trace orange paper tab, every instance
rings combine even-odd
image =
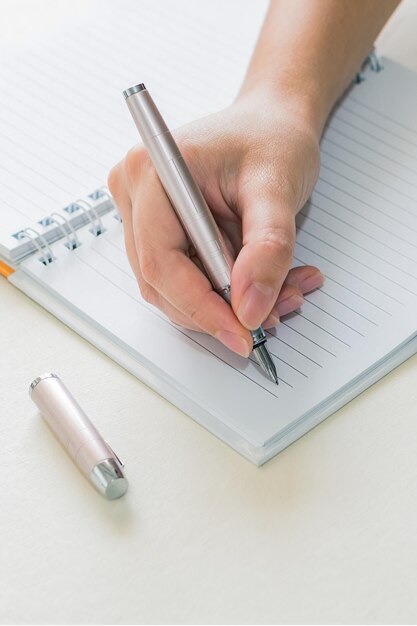
[[[0,275],[1,275],[7,278],[15,271],[14,269],[4,263],[5,262],[0,261]]]

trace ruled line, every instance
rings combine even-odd
[[[417,135],[417,131],[415,129],[408,126],[397,120],[392,118],[383,112],[379,111],[355,98],[351,95],[348,99],[353,101],[357,104],[370,111],[374,114],[376,114],[382,117],[390,122],[395,125],[397,125],[408,131],[413,133]]]
[[[299,315],[331,336],[347,346],[347,347],[351,347],[350,345],[329,331],[307,317],[296,311],[295,313]],[[308,378],[308,375],[303,372],[280,357],[272,352],[270,353],[278,359],[282,361],[287,365],[302,375]],[[301,335],[325,351],[334,356],[336,355],[311,339],[311,338],[297,331]],[[134,277],[121,268],[117,263],[116,267],[131,279],[135,281]],[[362,336],[364,335],[339,319],[335,317],[336,320],[350,328]],[[308,359],[313,361],[316,365],[323,366],[308,357],[304,353],[300,352],[301,355]],[[121,248],[112,242],[111,243],[108,239],[107,242],[116,248],[121,251]],[[312,304],[323,311],[328,314],[328,312],[311,302],[309,303]],[[279,339],[278,335],[273,335],[269,330],[267,334],[269,334]],[[94,251],[104,258],[107,258],[96,250]],[[329,314],[332,318],[334,315]],[[285,322],[281,322],[286,326]],[[291,330],[294,330],[290,325]]]
[[[360,141],[355,137],[349,134],[344,132],[332,125],[327,128],[325,135],[324,133],[324,138],[328,140],[327,131],[330,131],[337,134],[355,144],[360,146],[364,148],[368,151],[376,154],[386,160],[394,163],[399,166],[403,169],[407,170],[415,176],[417,173],[417,169],[414,169],[406,165],[402,162],[396,160],[392,158],[392,155],[388,156],[372,147],[371,149],[370,145]],[[337,121],[340,122],[347,123],[343,120],[337,117]],[[372,164],[375,165],[372,161],[368,161]],[[408,157],[411,159],[413,157]],[[339,143],[338,145],[341,147]]]
[[[355,278],[357,280],[365,284],[386,297],[398,303],[399,304],[404,305],[404,303],[393,296],[384,292],[384,291],[376,287],[371,283],[370,283],[359,276],[337,264],[323,255],[311,249],[297,241],[296,245],[300,246],[319,257],[328,262],[335,267],[341,270]]]
[[[272,356],[273,355],[278,361],[280,361],[301,375],[306,378],[310,378],[309,377],[308,375],[297,368],[283,359],[277,355],[268,347],[268,350]]]
[[[299,215],[325,229],[346,241],[351,245],[356,247],[362,250],[374,258],[378,259],[388,265],[396,269],[402,273],[411,277],[417,280],[417,275],[409,272],[403,268],[387,260],[373,251],[370,251],[370,249],[357,243],[349,238],[343,235],[339,232],[329,227],[325,224],[315,219],[309,215],[301,211]],[[315,236],[304,228],[304,224],[299,227],[301,231],[311,235],[311,236]],[[384,247],[392,250],[392,251],[396,252],[396,250],[387,246]],[[410,258],[411,261],[417,264],[416,260]],[[313,203],[311,206],[315,206]]]
[[[372,320],[355,309],[351,307],[341,300],[333,296],[327,292],[323,290],[323,286],[316,290],[337,302],[341,305],[346,308],[373,325],[378,327],[380,325],[373,320]],[[301,262],[305,265],[300,259],[294,256],[293,258],[300,262]],[[367,300],[364,301],[368,302]],[[306,299],[306,297],[303,298]]]
[[[338,341],[343,344],[350,348],[351,346],[350,344],[343,340],[339,337],[312,320],[304,314],[297,311],[292,312],[297,316],[298,316],[307,321]]]
[[[322,288],[319,288],[320,293],[321,293],[328,297],[337,302],[354,313],[359,316],[373,325],[377,327],[380,325],[373,320],[372,320],[355,309],[351,307],[344,302],[337,298],[327,292],[321,287]]]
[[[405,287],[393,279],[390,278],[385,274],[376,270],[369,265],[359,260],[358,259],[333,245],[329,243],[325,240],[315,235],[304,229],[300,228],[300,231],[315,239],[330,248],[335,250],[340,254],[352,260],[363,267],[388,281],[400,288],[412,294],[417,296],[417,292]],[[412,278],[416,279],[416,275],[409,274]],[[309,250],[313,252],[315,250]],[[408,274],[407,272],[403,273]]]
[[[67,107],[65,114],[65,118],[69,119],[76,123],[76,127],[84,127],[89,131],[91,131],[91,127],[86,123],[71,114]],[[125,149],[125,145],[122,144],[99,131],[95,128],[95,134],[101,137],[110,143],[115,144],[120,148]],[[50,98],[57,97],[54,91],[46,88],[43,84],[35,80],[31,75],[31,83],[36,86],[37,85],[43,93],[46,91],[50,93]],[[31,99],[35,99],[41,102],[49,108],[50,100],[39,97],[39,91],[35,89],[31,93]],[[77,105],[71,102],[71,108],[75,108],[86,114],[90,117],[93,117],[96,121],[96,117],[92,112]],[[115,157],[115,153],[111,152],[100,146],[100,151],[106,153],[114,159]],[[25,73],[14,68],[14,72],[12,73],[18,74],[27,80]],[[1,73],[6,81],[10,81],[10,77],[5,76],[0,67],[0,76]],[[19,87],[19,83],[17,81],[13,81],[16,86]],[[82,100],[81,94],[78,99]],[[86,140],[84,136],[82,140]],[[118,132],[120,135],[120,128]]]
[[[9,158],[13,160],[21,166],[29,170],[37,175],[39,173],[38,170],[33,167],[26,162],[20,159],[12,153],[4,149],[4,144],[1,149],[2,153],[6,154]],[[70,196],[72,192],[68,189],[63,187],[48,176],[42,175],[43,179],[61,191],[62,191]],[[4,169],[24,182],[32,187],[32,183],[28,183],[28,182],[25,178],[18,175],[14,172],[7,169],[3,164],[1,169]],[[64,173],[57,168],[50,167],[54,169],[64,177]],[[37,156],[37,160],[42,161],[48,165],[50,164],[43,159]],[[53,200],[57,199],[52,196],[48,196]],[[78,182],[74,179],[71,179],[76,182]],[[46,195],[45,192],[41,191]]]
[[[269,351],[277,360],[282,362],[295,371],[307,379],[309,375],[302,371],[273,352],[274,351],[269,347]],[[116,262],[113,260],[112,262],[115,267],[130,279],[136,284],[137,282],[133,275],[132,275],[123,268]],[[109,259],[97,249],[94,249],[94,252],[110,263]],[[108,238],[106,239],[102,240],[111,245],[120,250],[119,246],[118,246],[112,242]],[[293,387],[292,385],[283,379],[282,380],[291,387]],[[304,357],[304,354],[300,352]]]
[[[356,152],[347,148],[346,146],[342,145],[328,137],[324,137],[322,140],[335,146],[341,150],[368,164],[393,177],[417,189],[417,184],[406,178],[399,176],[398,173],[383,167],[374,161],[364,157]],[[381,156],[377,151],[371,151],[378,155]],[[335,156],[331,153],[326,153],[330,156]],[[413,172],[415,178],[417,172]],[[415,217],[417,217],[414,213],[410,213]],[[349,163],[345,163],[349,166],[352,167]],[[380,182],[379,179],[374,179],[378,182]],[[357,170],[363,173],[363,170]],[[394,188],[395,192],[398,189]],[[368,176],[368,173],[365,174]]]
[[[390,151],[395,150],[413,160],[417,160],[414,154],[410,154],[410,153],[394,145],[367,131],[347,120],[341,116],[336,113],[333,118],[340,121],[353,128],[362,134],[368,136],[376,141],[378,141],[382,144],[388,147]]]
[[[191,102],[193,106],[199,110],[203,101],[207,102],[211,95],[198,89],[198,81],[195,81],[195,87],[191,93],[189,90],[189,83],[186,79],[180,84],[181,78],[181,74],[177,74],[175,82],[176,88],[181,87],[187,90],[187,103]],[[105,65],[109,67],[113,66],[115,71],[120,72],[120,67],[124,65],[125,57],[126,52],[124,48],[112,48],[112,55],[105,55],[101,61],[105,61]],[[87,38],[81,38],[74,35],[74,40],[85,47],[89,47],[96,54],[95,46],[91,44],[88,33]],[[106,45],[106,50],[108,47],[108,40],[101,36],[96,28],[94,37],[98,41]],[[181,92],[172,87],[170,93],[179,96]],[[138,46],[136,50],[139,56],[143,52]],[[206,105],[207,113],[212,112],[213,109]],[[111,33],[112,38],[115,33]],[[201,57],[205,59],[207,57]],[[173,49],[175,50],[175,45]]]
[[[417,149],[417,144],[412,141],[401,136],[389,130],[384,126],[370,119],[351,109],[344,103],[340,108],[347,111],[358,118],[364,120],[370,125],[383,131],[389,135],[396,138],[405,143],[407,143]]]
[[[383,196],[359,183],[336,170],[322,163],[320,167],[326,169],[334,174],[363,189],[369,193],[402,210],[402,207],[393,201],[387,199]],[[417,229],[412,227],[408,223],[407,225],[387,213],[365,201],[366,200],[361,199],[345,190],[339,188],[339,190],[349,195],[360,202],[372,208],[394,222],[403,226],[412,231],[417,233]],[[321,176],[320,179],[334,187],[337,188],[334,184],[330,182],[326,179]]]
[[[243,372],[242,370],[238,369],[226,361],[217,354],[201,344],[187,333],[164,317],[160,315],[157,311],[143,304],[143,302],[137,298],[133,297],[132,295],[110,279],[107,275],[102,273],[78,255],[77,256],[78,260],[115,287],[117,289],[122,292],[135,302],[157,317],[189,339],[224,363],[237,372],[276,398],[280,397]],[[98,252],[92,248],[89,249]]]
[[[363,337],[365,337],[365,335],[361,332],[356,329],[328,311],[324,309],[305,296],[304,295],[304,300],[308,302],[312,306],[320,310],[326,315],[332,318],[338,322],[342,324],[357,334]]]
[[[282,382],[286,385],[292,389],[294,389],[294,386],[290,383],[281,377],[278,372],[279,372],[279,368],[275,368],[277,369],[277,376],[278,380]],[[264,372],[263,371],[260,365],[257,361],[255,357],[250,356],[249,355],[248,360],[252,363],[258,368],[260,372]],[[275,356],[277,355],[272,355],[273,354],[269,351],[271,355],[271,356]],[[265,373],[261,374],[264,375],[264,374]]]
[[[396,248],[392,246],[363,230],[354,225],[350,222],[344,220],[335,214],[310,200],[305,206],[306,207],[310,206],[317,210],[321,211],[335,220],[345,225],[366,237],[376,242],[385,248],[390,250],[402,257],[417,264],[416,258],[411,257],[401,252]],[[407,242],[390,231],[380,226],[368,218],[364,218],[361,214],[351,210],[349,207],[346,207],[336,200],[334,200],[330,197],[316,189],[313,193],[313,195],[319,194],[334,204],[366,221],[384,232],[397,238],[401,241]],[[299,212],[309,219],[314,220],[308,213]],[[328,226],[317,220],[316,221],[320,225],[331,230]],[[339,236],[343,236],[339,232]]]
[[[337,355],[326,348],[298,330],[293,327],[286,322],[281,320],[281,324],[289,328],[293,331],[321,349],[330,355],[336,358],[337,358]]]
[[[95,177],[97,173],[93,173],[77,163],[74,159],[72,160],[68,158],[64,155],[62,150],[55,150],[49,145],[43,145],[44,149],[51,153],[68,162],[72,167],[76,167],[83,172],[87,171],[90,175]],[[60,144],[63,144],[71,148],[77,154],[85,156],[89,161],[93,161],[102,167],[107,167],[105,164],[95,160],[91,155],[80,151],[78,147],[76,148],[71,144],[60,137]],[[8,117],[7,125],[25,137],[33,141],[34,143],[38,143],[38,140],[32,135],[24,131],[18,126],[12,123]],[[37,128],[42,131],[42,133],[50,136],[56,139],[55,134],[46,132],[38,125],[22,115],[19,117],[29,123],[35,128]],[[13,112],[13,109],[2,102],[1,106]],[[38,159],[40,159],[39,155],[29,151],[27,151]]]
[[[135,277],[128,272],[123,268],[115,261],[111,261],[103,254],[99,251],[93,247],[94,252],[108,262],[111,262],[115,267],[136,284],[137,284]],[[283,362],[289,367],[308,379],[308,375],[298,369],[277,355],[273,353],[270,348],[269,352],[279,361]],[[103,239],[106,243],[112,245],[120,250],[120,248],[115,244],[107,239]],[[293,385],[279,376],[277,377],[290,387],[293,388]],[[260,365],[254,360],[252,361],[257,365]],[[148,308],[145,302],[144,307]],[[176,327],[176,325],[173,326]]]
[[[337,156],[328,152],[322,148],[320,153],[325,154],[335,161],[340,163],[358,173],[365,176],[369,179],[374,181],[392,191],[415,203],[417,202],[417,198],[409,195],[382,181],[368,171],[365,173],[359,168],[351,164]],[[344,176],[359,186],[372,193],[386,200],[388,200],[383,195],[377,194],[374,190],[369,188],[358,182],[358,180],[352,180],[345,176]],[[388,201],[393,204],[409,215],[415,218],[417,217],[414,212],[409,210],[402,206],[391,201],[391,199]],[[339,173],[337,170],[335,173]]]
[[[211,36],[209,42],[205,41],[204,52],[201,51],[201,39],[193,36],[196,29],[196,24],[194,20],[190,23],[190,27],[187,31],[187,41],[190,47],[194,39],[195,44],[193,47],[193,59],[200,59],[204,62],[206,61],[208,52],[207,46],[212,40]],[[130,28],[130,23],[119,21],[120,24],[123,29],[123,35],[133,46],[137,46],[138,37],[135,27]],[[160,22],[152,20],[152,32],[154,32],[156,38],[160,37],[166,40],[167,36],[167,31],[162,27]],[[236,65],[229,61],[228,56],[224,58],[225,46],[225,42],[222,38],[221,45],[223,52],[223,60],[229,64],[232,72],[235,69]],[[102,24],[101,32],[107,32],[110,38],[114,36],[114,31],[106,24]],[[218,75],[214,70],[213,72],[210,64],[206,70],[213,78],[217,79]],[[123,61],[123,50],[118,49],[118,57]],[[173,45],[173,51],[175,51],[176,39],[171,37],[171,41]],[[215,54],[218,48],[215,46],[211,46],[212,53]],[[182,12],[182,23],[187,20]],[[181,58],[181,55],[175,54],[176,58]],[[99,32],[99,37],[103,42],[103,38]],[[186,82],[183,82],[184,87],[187,87]],[[201,90],[198,95],[204,95]],[[134,19],[135,12],[131,16]],[[116,14],[114,19],[118,21]],[[194,94],[198,93],[193,89]],[[104,42],[108,41],[104,38]]]
[[[280,337],[276,334],[276,331],[265,331],[267,335],[268,334],[287,346],[314,364],[323,369],[323,365],[319,363],[292,345],[286,342]]]
[[[278,359],[308,379],[308,375],[300,370],[290,363],[289,363],[277,355],[269,348],[270,353]],[[297,352],[307,359],[322,368],[322,365],[318,363],[306,355],[302,352],[296,349],[292,346],[288,346]],[[117,264],[115,264],[119,269],[133,280],[135,280],[134,277],[129,274],[122,268]],[[121,251],[123,250],[113,242],[107,239],[106,242]],[[273,336],[277,339],[288,345],[276,335],[272,334],[270,331],[266,331],[269,335]],[[95,252],[101,256],[106,259],[106,257],[100,253],[96,249]]]
[[[332,204],[336,204],[346,211],[351,213],[375,227],[409,245],[412,247],[417,249],[417,245],[404,238],[390,230],[382,226],[358,212],[336,200],[316,188],[313,193],[313,197],[318,194],[330,201]],[[355,196],[323,178],[320,180],[329,186],[354,199],[371,208],[375,208],[367,202],[360,200]],[[343,222],[340,218],[334,215],[319,205],[311,203],[317,208],[337,219]],[[389,219],[393,219],[394,223],[397,223],[394,218]],[[372,235],[367,234],[371,239]],[[350,223],[346,224],[350,226]],[[381,242],[385,245],[385,243]]]
[[[62,67],[53,62],[58,56],[55,51],[53,56],[46,57],[38,51],[31,52],[31,58],[36,57],[41,61],[40,66],[38,63],[34,64],[27,61],[27,57],[19,58],[19,61],[23,62],[42,74],[48,79],[48,84],[52,77],[50,73],[39,68],[47,66],[53,70],[54,68],[58,71],[53,74],[54,80],[64,86],[68,85],[68,81],[66,78],[63,80],[59,78],[63,72]],[[78,71],[75,73],[65,67],[65,77],[70,76],[72,79],[76,79],[77,84],[81,87],[84,101],[90,102],[93,106],[97,106],[97,101],[88,95],[91,91],[91,72],[87,71],[89,79],[83,78]],[[94,84],[94,93],[101,93],[103,96],[100,101],[100,108],[113,117],[115,117],[119,123],[124,121],[113,106],[108,106],[107,102],[112,98],[110,93]],[[80,85],[83,84],[87,87],[87,90]],[[84,72],[86,71],[84,67]]]
[[[17,196],[23,199],[29,203],[29,205],[35,205],[37,208],[42,209],[43,207],[38,204],[34,203],[32,198],[23,194],[15,188],[3,181],[1,181],[2,186],[7,188],[8,189]],[[54,200],[55,202],[55,199],[49,196],[40,190],[36,189],[38,191],[50,199]],[[10,173],[14,176],[15,176],[14,172],[8,172]],[[2,164],[2,169],[6,169]],[[33,187],[33,185],[30,186]]]
[[[333,282],[366,302],[390,316],[393,314],[380,306],[369,300],[357,292],[338,281],[333,277],[326,272],[325,276],[326,280]],[[295,255],[292,257],[304,265],[309,264]]]
[[[10,202],[7,201],[2,198],[0,201],[0,205],[1,204],[7,205],[13,212],[17,212],[29,220],[27,221],[32,221],[32,217],[21,209],[16,206],[11,205]],[[37,205],[35,206],[40,209],[41,207]],[[12,236],[12,234],[9,235]]]
[[[48,80],[43,84],[33,79],[33,71],[31,74],[31,82],[42,86],[42,92],[51,94],[51,97],[56,97],[56,90],[55,86],[57,83],[62,85],[63,88],[66,89],[66,96],[71,103],[71,107],[73,107],[96,120],[96,114],[93,110],[84,107],[79,104],[79,102],[90,102],[95,108],[99,103],[83,91],[75,91],[73,87],[69,92],[68,89],[68,82],[59,78],[59,76],[48,73],[37,65],[32,65],[26,56],[25,61],[18,59],[23,65],[30,67],[38,74],[43,74]],[[112,129],[116,135],[120,133],[120,128],[107,120],[106,121],[106,127]],[[121,148],[124,148],[125,146],[112,137],[112,141]],[[22,72],[14,68],[14,71],[22,76]],[[74,102],[72,97],[67,96],[76,96],[77,102]],[[113,112],[113,116],[116,115],[119,119],[120,123],[120,116]],[[48,86],[54,84],[54,88]]]

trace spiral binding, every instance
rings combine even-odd
[[[102,198],[102,196],[107,196],[109,200],[113,202],[113,198],[108,188],[104,185],[96,190],[96,193],[100,193]],[[122,222],[122,220],[119,212],[116,205],[114,203],[114,216],[117,221]]]
[[[94,205],[93,201],[104,198],[108,198],[113,204],[113,199],[107,187],[103,186],[96,190],[86,198],[79,199],[64,209],[70,215],[79,210],[83,212],[90,227],[89,231],[96,237],[104,233],[105,229],[99,213]],[[70,219],[61,213],[53,212],[43,218],[39,223],[44,227],[48,227],[55,223],[65,240],[64,244],[71,252],[81,246],[81,242],[73,225]],[[27,239],[31,241],[40,254],[39,261],[46,265],[48,265],[56,259],[48,242],[45,235],[40,232],[37,228],[29,227],[15,233],[14,237],[19,240]],[[115,217],[118,221],[122,221],[114,204],[111,210],[115,212]]]
[[[27,238],[31,240],[41,254],[39,260],[45,265],[52,263],[55,259],[51,249],[48,243],[42,234],[34,228],[29,227],[22,230],[18,235],[18,239],[23,239]]]
[[[87,218],[91,225],[90,233],[91,231],[94,236],[98,236],[102,234],[105,230],[103,226],[102,221],[98,213],[91,202],[86,199],[78,199],[74,204],[80,208],[85,214]]]
[[[64,236],[67,240],[66,245],[70,251],[77,248],[80,246],[80,242],[76,232],[70,221],[65,217],[57,212],[53,212],[47,217],[51,218],[52,222],[57,224],[60,228]]]
[[[367,68],[374,72],[379,72],[384,69],[381,61],[376,51],[375,46],[367,57],[362,65],[360,72],[357,73],[354,80],[354,83],[359,83],[363,82],[366,78],[364,73]]]

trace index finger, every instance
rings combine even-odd
[[[213,288],[207,277],[203,273],[187,255],[189,244],[183,229],[155,172],[150,169],[143,176],[133,199],[133,227],[140,268],[143,278],[173,306],[200,328],[218,339],[228,347],[243,356],[248,356],[252,349],[253,342],[250,333],[242,326],[231,308]]]

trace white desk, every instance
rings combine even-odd
[[[250,464],[33,303],[5,280],[0,278],[0,619],[1,623],[272,623],[407,623],[417,619],[416,571],[417,567],[417,413],[416,356],[259,470]],[[35,376],[50,369],[59,372],[100,429],[125,460],[131,488],[125,498],[109,503],[97,495],[61,450],[27,396],[28,385]],[[61,2],[4,2],[0,2],[0,33],[7,42],[23,38],[36,24],[44,29],[80,4]],[[383,51],[417,69],[417,2],[407,2],[383,38]]]

